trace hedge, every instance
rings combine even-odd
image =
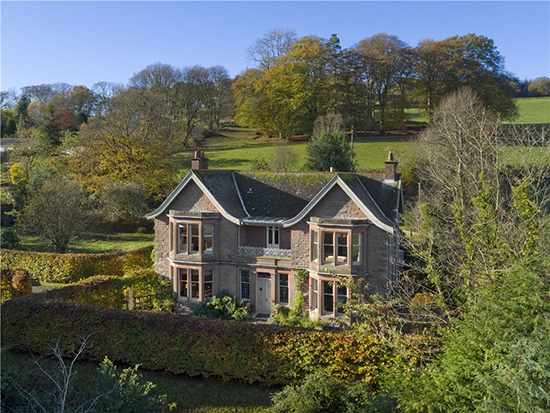
[[[22,269],[3,268],[0,270],[1,286],[0,288],[1,292],[1,301],[7,300],[13,297],[19,297],[27,295],[32,292],[32,286],[31,279],[28,272]]]
[[[78,344],[82,337],[89,337],[83,356],[89,360],[100,361],[106,356],[113,361],[131,365],[141,364],[143,368],[193,376],[202,375],[273,385],[289,383],[323,367],[334,376],[344,380],[362,380],[376,388],[383,374],[383,366],[392,358],[374,337],[360,337],[342,332],[315,331],[272,325],[257,325],[244,322],[210,319],[172,314],[119,310],[72,303],[54,302],[29,296],[10,300],[3,304],[1,313],[3,346],[10,349],[45,354],[51,351],[51,345],[59,339],[62,346],[67,349]]]
[[[142,265],[150,265],[150,258],[152,247],[146,247],[126,254],[121,257],[119,253],[83,254],[67,254],[47,253],[2,249],[2,266],[7,267],[21,268],[28,271],[33,281],[61,283],[68,283],[77,282],[92,276],[105,274],[117,276],[122,276],[125,269]]]

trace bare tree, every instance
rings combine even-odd
[[[248,55],[249,61],[254,62],[259,65],[260,68],[267,69],[275,64],[279,58],[290,51],[297,39],[297,35],[295,29],[274,29],[268,32],[261,38],[257,40],[253,45],[248,48]]]
[[[159,63],[155,63],[136,73],[130,78],[129,83],[130,86],[142,89],[166,89],[170,88],[180,81],[182,77],[181,71],[168,64]]]
[[[92,85],[92,91],[96,98],[95,103],[94,111],[95,115],[102,116],[107,112],[111,105],[113,100],[122,89],[123,91],[123,85],[111,82],[102,81]]]
[[[313,128],[313,136],[319,136],[325,133],[344,132],[344,123],[342,115],[334,112],[330,112],[325,115],[320,116],[315,120]]]
[[[269,162],[270,169],[280,171],[290,171],[294,167],[295,167],[298,161],[298,157],[294,149],[289,146],[285,145],[284,146],[278,145],[280,146],[275,146],[270,159]]]

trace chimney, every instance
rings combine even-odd
[[[334,167],[330,167],[329,172],[335,172]]]
[[[397,168],[398,162],[394,160],[393,154],[392,151],[389,151],[387,160],[385,163],[385,179],[387,180],[394,181],[396,180],[397,172]]]
[[[194,170],[201,170],[208,169],[208,159],[204,157],[204,151],[202,150],[195,150],[195,156],[191,161],[191,169]]]

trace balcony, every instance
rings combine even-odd
[[[266,258],[291,259],[291,250],[289,249],[267,248],[263,247],[243,246],[238,246],[238,256],[253,258],[263,257]]]

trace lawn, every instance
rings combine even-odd
[[[264,412],[269,405],[271,393],[276,390],[268,388],[236,382],[224,382],[211,378],[194,378],[186,376],[147,371],[140,369],[144,381],[151,381],[157,385],[158,394],[167,394],[169,401],[177,403],[177,408],[172,412],[237,413],[249,413]],[[37,370],[29,354],[12,352],[2,349],[1,354],[1,368],[3,374],[11,371],[21,378],[25,387],[40,386],[45,379]],[[77,361],[77,371],[74,389],[85,392],[93,387],[95,381],[99,377],[96,363],[81,361]],[[53,361],[48,360],[48,365]]]
[[[515,100],[519,110],[519,117],[513,121],[517,124],[550,124],[550,97],[541,97],[539,98],[519,98]],[[503,122],[507,124],[511,122]]]
[[[289,148],[296,153],[298,160],[294,170],[303,170],[307,159],[306,150],[307,142],[294,142],[273,138],[258,138],[253,130],[232,125],[224,128],[221,132],[221,136],[209,139],[204,147],[206,156],[209,160],[209,169],[225,169],[246,170],[253,169],[255,160],[262,158],[268,161],[273,155],[276,148],[282,146]],[[406,167],[412,156],[412,138],[379,137],[357,139],[354,144],[358,170],[363,171],[383,171],[388,151],[393,151],[402,168]]]
[[[125,252],[153,245],[154,243],[154,234],[146,233],[136,233],[108,232],[102,233],[90,232],[86,232],[80,236],[75,238],[70,244],[67,252],[72,253],[90,253],[113,252]],[[21,243],[20,249],[44,252],[52,252],[51,246],[45,239],[38,236],[20,235]]]

